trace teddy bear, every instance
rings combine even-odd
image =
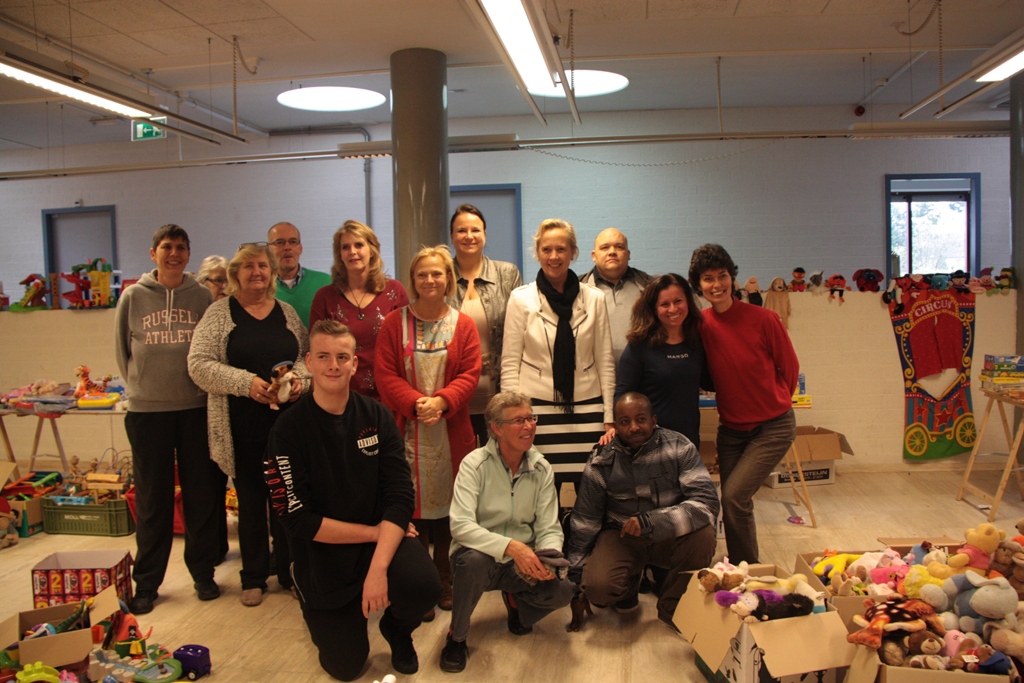
[[[1010,584],[1017,592],[1019,599],[1024,600],[1024,552],[1014,553],[1012,560],[1013,565],[1010,573],[1006,578]]]
[[[17,529],[20,525],[20,511],[12,509],[7,499],[0,496],[0,549],[15,545],[18,543],[19,538]]]
[[[951,658],[947,668],[962,670],[969,673],[980,673],[1002,675],[1006,675],[1010,672],[1011,664],[1009,658],[1003,653],[998,651],[990,645],[982,645],[976,649],[969,650],[964,654]]]
[[[728,562],[728,557],[707,569],[701,569],[697,574],[700,590],[707,593],[714,593],[720,590],[730,591],[741,586],[747,578],[748,570],[748,563],[744,561],[737,566]]]
[[[1024,517],[1016,523],[1015,527],[1019,534],[1012,539],[1012,540],[1021,544],[1024,545]]]
[[[955,570],[962,571],[971,570],[984,576],[987,572],[991,556],[999,545],[1006,537],[1006,532],[998,529],[990,523],[983,523],[972,529],[968,529],[965,533],[966,543],[954,554],[950,556],[947,564]]]
[[[994,572],[1007,578],[1011,576],[1012,570],[1014,565],[1013,560],[1013,553],[1024,552],[1024,546],[1011,540],[1002,540],[993,553],[989,563],[989,577]]]
[[[947,629],[957,628],[965,633],[972,632],[983,636],[985,623],[1004,619],[1014,614],[1017,608],[1017,594],[1004,577],[986,579],[972,571],[965,574],[956,575],[944,581],[941,589],[931,584],[926,585],[921,588],[922,599],[942,614],[942,619]]]

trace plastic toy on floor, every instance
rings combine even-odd
[[[209,648],[199,645],[192,644],[179,647],[174,653],[174,658],[181,663],[183,676],[191,680],[195,680],[211,673],[212,667]]]
[[[57,670],[51,667],[43,665],[41,661],[36,663],[26,664],[21,671],[16,674],[16,680],[20,683],[32,683],[36,682],[55,683],[60,683],[61,679]]]

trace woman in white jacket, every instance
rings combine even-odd
[[[576,234],[571,224],[561,219],[547,219],[541,223],[534,237],[535,255],[541,266],[536,282],[514,289],[507,305],[501,365],[501,387],[503,391],[518,391],[532,397],[535,414],[539,417],[535,445],[552,465],[559,481],[578,481],[590,451],[596,442],[606,443],[613,438],[613,400],[615,373],[609,323],[602,293],[594,287],[582,283],[569,266],[578,255]]]

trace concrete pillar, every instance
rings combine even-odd
[[[449,192],[447,132],[446,54],[431,49],[411,48],[394,52],[390,58],[394,194],[394,224],[396,253],[395,276],[405,281],[408,264],[421,245],[430,246],[447,242]]]

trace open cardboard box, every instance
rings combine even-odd
[[[41,623],[56,624],[73,614],[79,605],[77,603],[60,605],[22,612],[12,616],[0,623],[0,643],[4,643],[3,647],[19,641],[19,656],[22,664],[39,662],[55,668],[78,663],[87,657],[93,646],[92,629],[86,628],[31,640],[20,640],[25,631]],[[112,586],[95,596],[89,612],[90,624],[96,624],[120,609],[117,593]]]
[[[968,673],[961,671],[944,671],[888,666],[881,662],[876,651],[865,646],[858,645],[845,683],[919,683],[1019,683],[1020,678],[1015,668],[1011,667],[1011,674],[1000,676],[992,674]]]
[[[839,680],[838,669],[850,665],[855,651],[854,646],[846,641],[847,632],[836,612],[832,611],[787,619],[755,623],[742,622],[729,610],[718,607],[712,595],[700,591],[695,573],[677,607],[673,621],[685,639],[692,645],[709,680],[720,679],[735,683],[756,683],[766,675],[786,683],[794,683],[810,672],[824,672],[818,680]],[[788,571],[775,565],[751,565],[751,575],[774,575],[781,578],[791,576]]]
[[[841,551],[843,553],[861,554],[865,552],[876,552],[890,546],[902,556],[910,552],[914,544],[927,540],[936,546],[945,548],[951,552],[964,543],[946,536],[925,538],[900,538],[884,537],[877,539],[881,546],[873,550],[857,550]],[[850,633],[860,629],[851,620],[856,615],[864,615],[866,596],[838,596],[831,598],[831,602]],[[809,583],[815,590],[826,590],[827,579],[815,575],[813,571],[813,562],[822,552],[798,553],[794,562],[794,572],[806,575]]]
[[[801,462],[822,461],[828,461],[842,459],[843,453],[855,455],[845,435],[822,427],[806,426],[797,426],[796,431],[796,439],[791,448]]]

